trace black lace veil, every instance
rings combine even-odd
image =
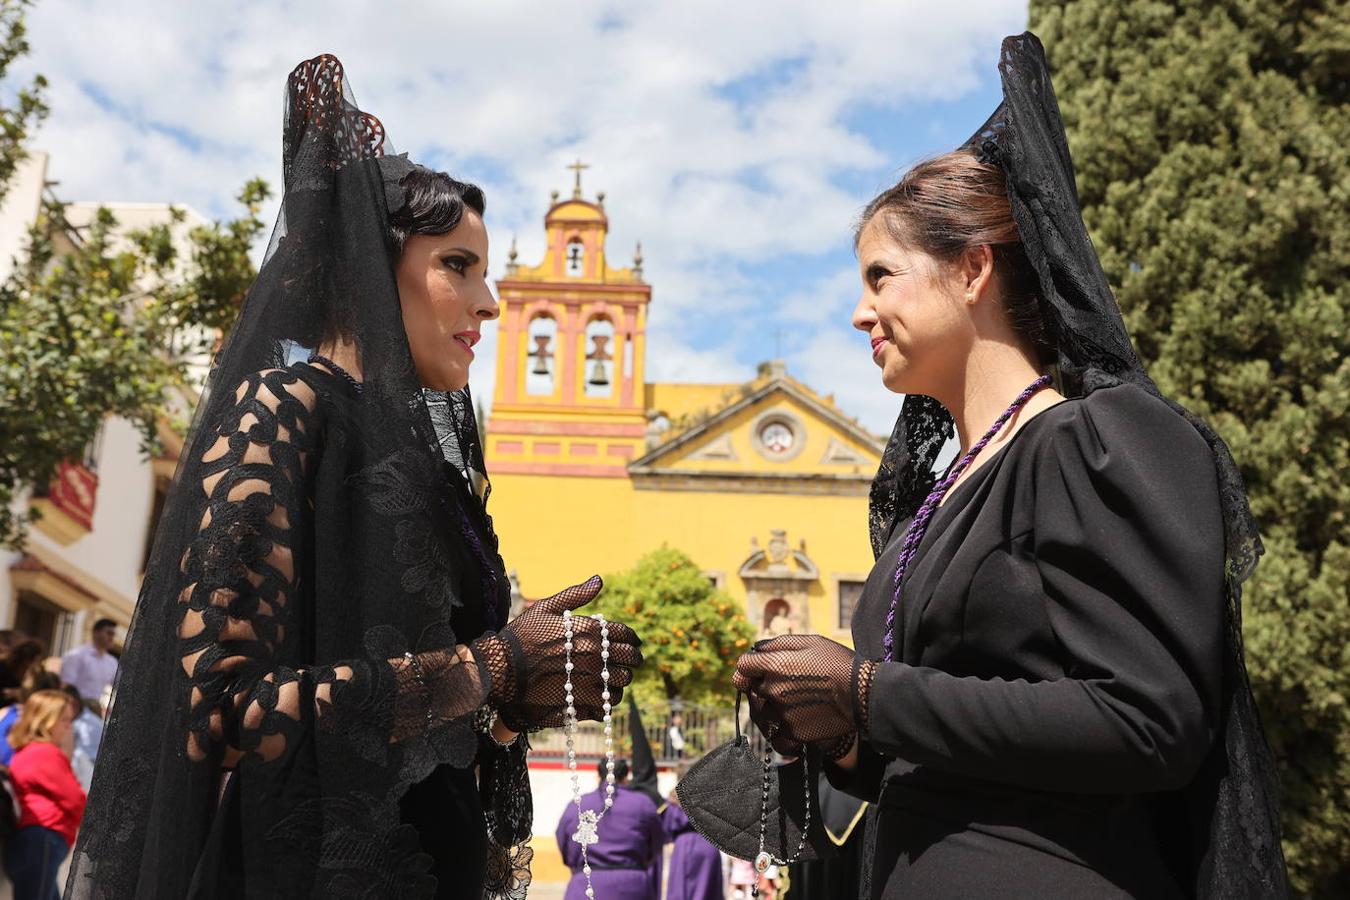
[[[258,276],[207,379],[164,510],[124,653],[83,825],[73,856],[66,898],[297,897],[430,897],[436,887],[414,829],[400,824],[399,799],[438,765],[479,768],[484,822],[470,823],[488,838],[486,896],[525,896],[531,805],[522,744],[505,751],[482,741],[475,722],[490,686],[489,677],[454,648],[504,624],[510,593],[485,503],[488,486],[471,396],[424,391],[415,372],[402,322],[386,221],[403,200],[401,182],[413,164],[391,152],[382,122],[358,107],[337,58],[322,55],[299,65],[288,79],[283,126],[284,192],[281,211]],[[359,387],[306,360],[323,340],[355,340],[363,370]]]
[[[1040,39],[1030,32],[1004,39],[999,64],[1005,100],[964,147],[1005,172],[1013,215],[1040,286],[1041,310],[1057,346],[1057,373],[1065,396],[1083,396],[1103,387],[1130,381],[1163,400],[1202,435],[1213,452],[1222,501],[1226,551],[1227,637],[1223,726],[1219,741],[1184,797],[1196,895],[1203,897],[1282,897],[1288,891],[1279,836],[1277,782],[1272,756],[1264,738],[1246,674],[1241,629],[1241,588],[1263,550],[1237,467],[1225,443],[1205,422],[1159,392],[1132,347],[1125,325],[1081,216],[1072,160]],[[933,485],[938,454],[954,430],[950,414],[933,398],[910,394],[904,401],[871,490],[869,524],[874,553],[880,555],[896,525],[912,516]]]

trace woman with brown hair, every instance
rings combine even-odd
[[[739,662],[735,685],[750,694],[755,721],[781,751],[822,753],[833,784],[873,803],[863,894],[872,897],[1271,897],[1287,893],[1279,844],[1273,771],[1245,677],[1240,634],[1240,588],[1261,550],[1235,465],[1223,442],[1204,422],[1160,394],[1136,356],[1078,211],[1072,167],[1040,42],[1028,33],[1003,42],[1004,103],[966,147],[915,167],[866,207],[856,239],[863,291],[852,320],[868,337],[884,386],[906,398],[872,491],[871,534],[877,559],[853,619],[854,650],[819,636],[790,635],[762,643]],[[959,447],[953,465],[938,475],[935,461],[954,430]]]
[[[70,765],[73,742],[72,725],[77,714],[77,703],[62,690],[38,690],[28,697],[8,739],[15,751],[8,773],[21,809],[17,831],[6,841],[3,854],[4,868],[14,885],[14,900],[53,900],[60,896],[57,879],[59,869],[74,842],[87,799]]]

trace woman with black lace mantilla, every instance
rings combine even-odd
[[[499,313],[487,285],[488,250],[481,190],[390,154],[382,123],[357,108],[337,60],[326,55],[299,65],[288,81],[283,140],[285,196],[267,257],[210,376],[164,513],[128,641],[67,890],[72,898],[523,897],[529,877],[531,806],[523,732],[562,724],[565,705],[563,615],[599,593],[598,577],[540,602],[508,624],[509,588],[486,507],[487,483],[467,379],[481,327]],[[602,716],[598,624],[575,617],[575,710],[580,719]],[[641,660],[636,634],[611,624],[611,685],[622,689]]]
[[[1005,102],[965,148],[919,164],[866,208],[856,238],[863,287],[853,324],[867,334],[885,387],[907,396],[872,492],[872,540],[877,559],[853,618],[854,650],[819,636],[789,635],[762,644],[739,661],[735,685],[749,693],[754,720],[783,753],[823,756],[831,783],[874,804],[868,824],[863,896],[873,898],[1273,897],[1286,895],[1272,766],[1246,680],[1240,634],[1240,588],[1261,550],[1236,468],[1222,440],[1204,422],[1161,395],[1137,358],[1081,219],[1069,154],[1040,42],[1030,33],[1005,40],[1000,63]],[[960,447],[945,474],[933,470],[953,428]]]

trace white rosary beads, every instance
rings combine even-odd
[[[601,664],[603,725],[605,742],[605,797],[601,811],[582,810],[579,783],[576,767],[575,738],[578,720],[576,714],[573,679],[574,664],[573,660],[574,638],[573,618],[571,610],[563,610],[565,648],[566,702],[564,725],[567,754],[567,764],[571,779],[572,801],[578,813],[578,826],[571,839],[580,845],[588,900],[594,900],[595,896],[591,880],[592,871],[588,857],[588,847],[598,841],[598,823],[613,805],[615,790],[612,705],[609,684],[610,677],[609,664],[609,624],[601,613],[594,616],[600,625],[601,643]]]

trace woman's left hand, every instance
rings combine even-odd
[[[788,742],[795,745],[814,744],[828,751],[859,730],[854,716],[853,689],[856,656],[853,650],[820,635],[785,635],[761,643],[739,658],[733,680],[734,687],[750,696],[755,722],[764,730],[767,723],[777,721],[778,726],[772,738],[775,747],[781,751]]]

